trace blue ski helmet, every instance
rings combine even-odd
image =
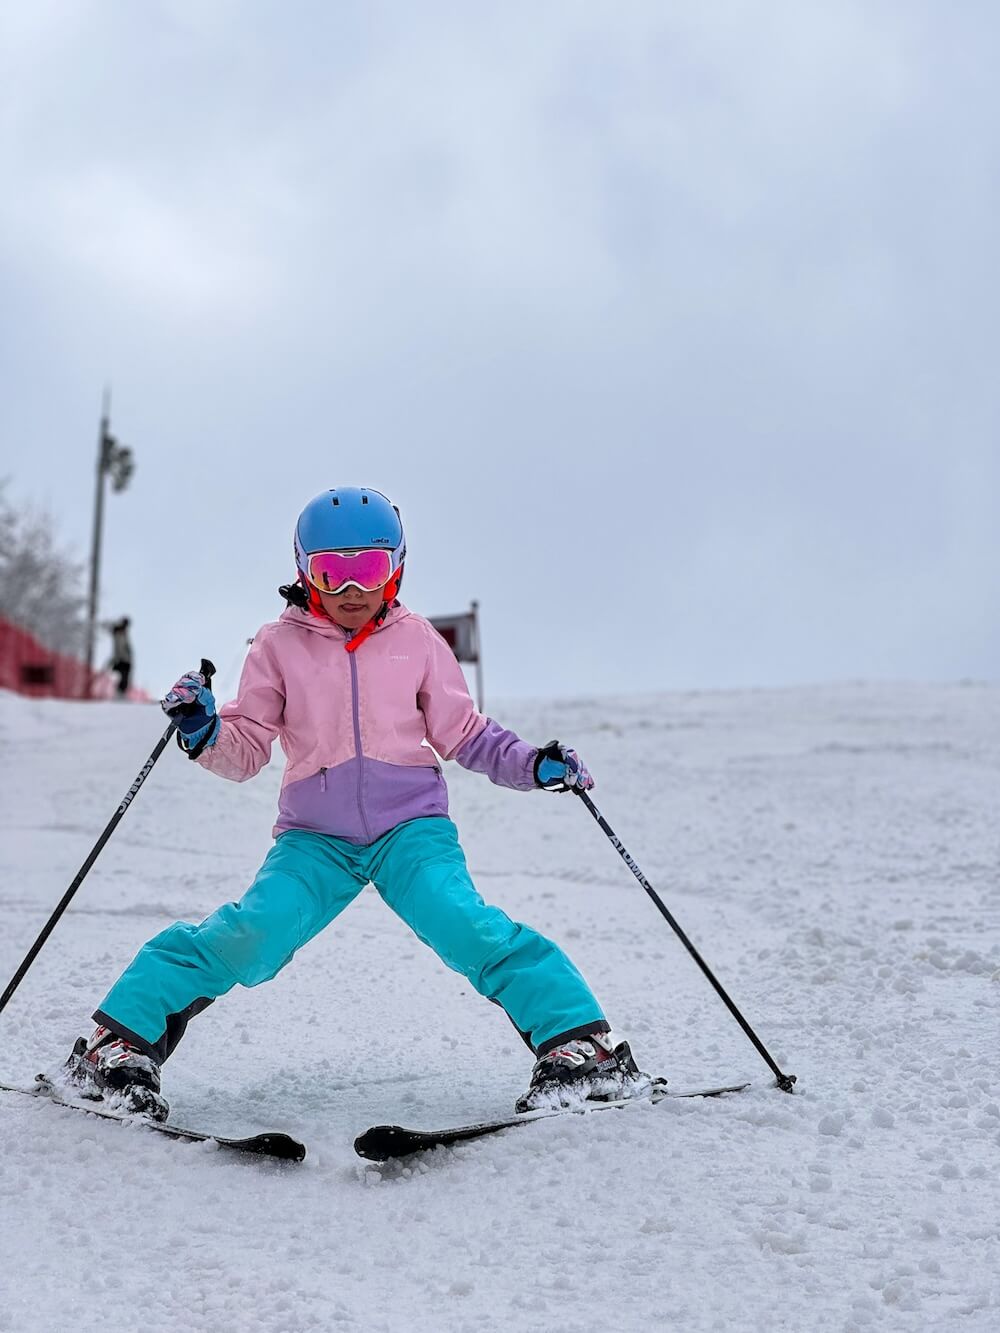
[[[390,551],[392,575],[396,575],[402,568],[406,552],[403,528],[398,510],[384,494],[371,488],[345,487],[322,492],[308,503],[299,516],[295,530],[295,558],[300,579],[307,586],[308,556],[323,551],[353,551],[381,548]]]

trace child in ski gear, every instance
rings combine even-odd
[[[443,961],[504,1010],[537,1057],[529,1087],[516,1109],[643,1093],[651,1083],[636,1067],[627,1043],[612,1035],[601,1008],[579,971],[556,944],[482,900],[472,883],[448,806],[438,755],[515,790],[590,788],[594,781],[574,751],[553,742],[538,749],[476,711],[455,656],[428,622],[398,602],[406,549],[399,512],[375,489],[343,488],[321,493],[304,508],[294,531],[298,582],[280,590],[289,604],[278,620],[261,628],[245,661],[236,699],[217,710],[210,684],[200,672],[186,672],[162,701],[187,756],[221,777],[244,782],[268,763],[275,738],[287,757],[271,851],[241,901],[226,903],[198,925],[176,922],[144,945],[93,1015],[99,1027],[89,1040],[80,1038],[69,1061],[69,1075],[85,1090],[160,1118],[167,1113],[160,1091],[159,1067],[177,1045],[189,1020],[237,984],[251,987],[270,979],[371,882],[383,899]]]

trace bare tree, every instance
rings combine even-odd
[[[54,543],[51,520],[45,513],[26,507],[17,510],[7,495],[8,479],[0,481],[0,616],[24,628],[48,648],[57,652],[75,655],[81,652],[84,636],[85,602],[83,564]]]

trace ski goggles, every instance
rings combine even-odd
[[[337,593],[349,585],[353,585],[367,592],[372,592],[384,586],[392,576],[392,553],[386,549],[370,549],[352,552],[336,551],[319,552],[309,555],[306,573],[310,583],[323,592]]]

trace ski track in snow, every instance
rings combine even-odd
[[[780,1064],[800,1079],[794,1098],[776,1091],[768,1071],[585,810],[570,796],[512,794],[449,765],[452,809],[482,893],[565,944],[644,1064],[679,1088],[752,1078],[752,1091],[719,1101],[679,1101],[551,1122],[380,1169],[355,1158],[354,1134],[382,1120],[432,1127],[507,1112],[529,1074],[530,1058],[502,1015],[438,962],[368,890],[272,984],[232,992],[194,1022],[164,1076],[177,1122],[222,1133],[285,1129],[309,1145],[302,1167],[243,1160],[10,1095],[0,1095],[0,1333],[37,1328],[289,1333],[307,1330],[673,1329],[990,1330],[1000,1329],[1000,906],[997,805],[1000,788],[1000,687],[859,685],[523,703],[496,712],[531,740],[557,735],[577,746],[598,778],[597,803]],[[177,917],[196,919],[242,891],[268,848],[281,756],[253,784],[222,783],[169,748],[0,1020],[0,1078],[21,1083],[61,1061],[113,979],[145,939]],[[0,985],[7,982],[162,732],[162,716],[151,707],[26,701],[0,693],[3,764]]]

